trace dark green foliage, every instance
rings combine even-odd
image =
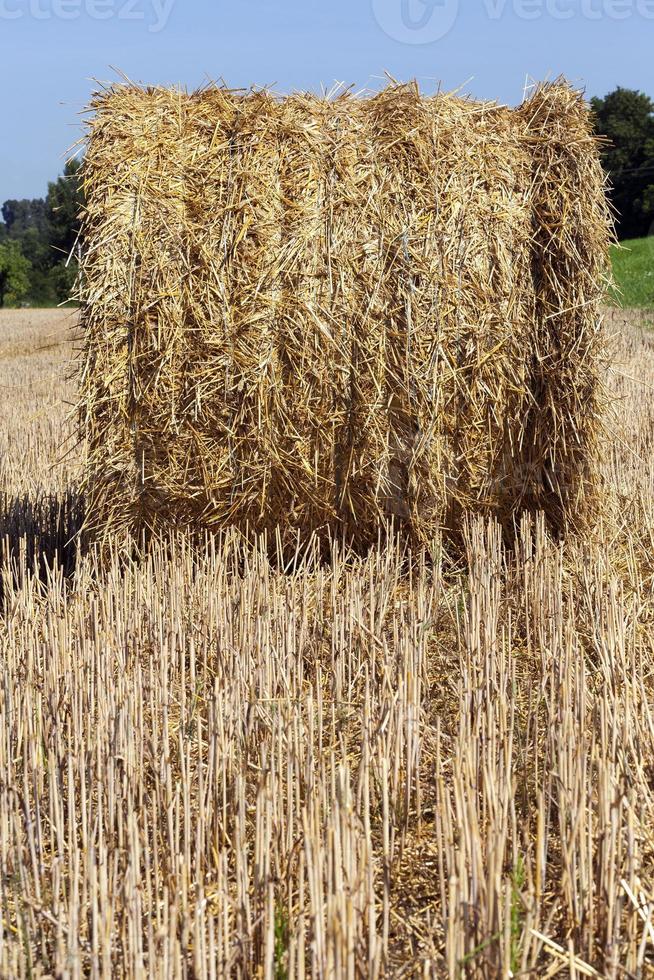
[[[0,244],[0,307],[9,304],[17,304],[27,293],[30,286],[30,275],[31,267],[29,261],[23,256],[18,242],[6,240]]]
[[[609,175],[612,186],[611,197],[618,216],[617,228],[620,239],[644,237],[648,234],[654,220],[654,102],[646,95],[640,92],[619,87],[604,98],[595,98],[591,100],[596,117],[596,127],[599,134],[607,138],[608,142],[602,154],[604,166]]]
[[[77,160],[71,160],[66,165],[64,173],[58,180],[49,184],[46,206],[46,213],[50,234],[51,247],[59,251],[61,257],[68,258],[76,246],[79,233],[79,216],[83,203],[83,199],[79,174],[81,163]]]
[[[77,275],[78,265],[75,253],[79,231],[79,214],[83,203],[79,172],[81,164],[76,159],[67,163],[63,175],[49,185],[46,199],[7,200],[1,208],[4,223],[0,223],[0,242],[13,242],[28,264],[28,287],[21,298],[30,305],[45,306],[64,302],[70,297]],[[14,302],[8,296],[5,302]]]
[[[49,278],[50,286],[54,293],[57,303],[62,303],[67,301],[70,297],[74,289],[78,274],[79,268],[76,259],[72,259],[67,265],[63,262],[57,263],[52,270]]]
[[[31,200],[7,200],[2,207],[2,216],[8,232],[11,237],[18,238],[29,230],[35,230],[41,235],[45,235],[48,223],[46,217],[45,203],[41,198]]]

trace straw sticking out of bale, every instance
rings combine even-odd
[[[80,419],[91,448],[88,480],[91,520],[97,530],[243,527],[259,532],[280,527],[284,542],[312,534],[342,534],[358,548],[369,544],[392,517],[415,543],[427,541],[442,527],[457,532],[464,510],[494,515],[508,527],[524,507],[544,509],[554,531],[587,519],[595,504],[594,465],[602,397],[599,380],[602,345],[598,309],[604,286],[610,223],[589,115],[581,96],[562,84],[541,87],[516,110],[444,95],[422,98],[415,85],[393,86],[370,98],[243,94],[217,88],[192,94],[119,85],[95,98],[85,168],[86,199],[83,316],[86,335]]]

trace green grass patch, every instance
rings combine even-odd
[[[613,273],[617,288],[611,291],[612,298],[619,305],[626,308],[639,308],[654,309],[654,236],[626,241],[612,248]]]
[[[521,963],[521,947],[524,913],[524,907],[521,893],[526,881],[524,862],[520,853],[517,858],[517,862],[513,869],[512,878],[511,925],[511,969],[513,976],[517,976]]]

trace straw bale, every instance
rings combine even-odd
[[[580,94],[559,83],[540,87],[517,110],[443,94],[423,98],[415,85],[393,85],[369,98],[235,92],[217,87],[195,93],[117,85],[94,98],[84,173],[86,200],[82,311],[85,334],[80,419],[90,448],[87,484],[92,524],[100,534],[119,530],[218,529],[232,524],[258,532],[280,530],[284,543],[312,533],[340,535],[364,548],[391,518],[416,542],[427,542],[441,528],[456,532],[466,510],[495,516],[508,528],[522,509],[543,509],[554,532],[587,520],[597,504],[596,463],[603,394],[600,382],[603,340],[598,309],[605,283],[610,220],[589,112]]]

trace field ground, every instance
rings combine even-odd
[[[612,250],[613,273],[617,286],[616,299],[620,305],[626,308],[646,308],[654,311],[654,234],[649,237],[622,242],[620,246],[614,246]]]
[[[411,561],[392,547],[353,561],[336,552],[330,566],[312,562],[285,576],[227,535],[198,555],[178,536],[140,562],[117,546],[102,562],[70,541],[84,514],[77,487],[83,460],[73,438],[71,361],[76,320],[69,314],[25,310],[0,315],[0,479],[3,552],[0,630],[0,977],[409,977],[654,977],[654,343],[642,314],[610,313],[616,353],[606,380],[617,397],[604,459],[607,510],[595,540],[552,543],[538,520],[524,519],[514,552],[505,550],[496,527],[470,522],[465,566],[452,565],[440,547]]]

